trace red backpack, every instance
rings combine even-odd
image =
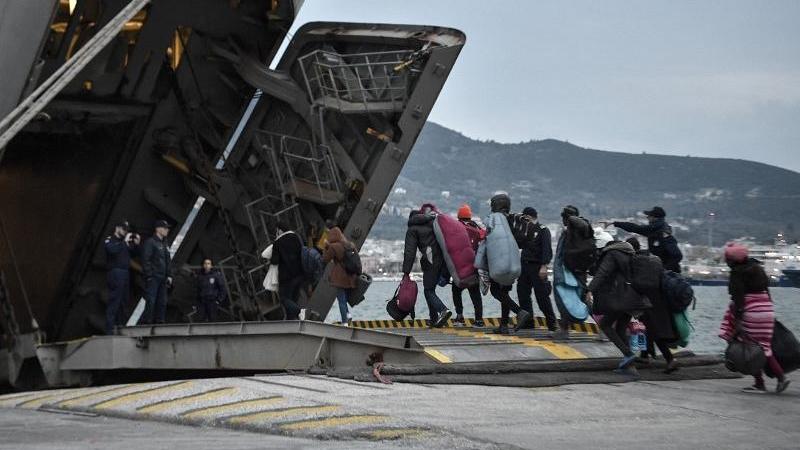
[[[412,280],[408,275],[405,275],[401,281],[398,292],[397,305],[400,310],[406,312],[414,311],[418,293],[418,287],[416,282]]]
[[[413,320],[415,317],[415,307],[418,291],[417,283],[411,280],[409,276],[404,276],[393,297],[387,302],[386,309],[387,313],[395,320],[399,321],[404,319],[410,314]]]

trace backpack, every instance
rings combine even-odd
[[[660,288],[662,276],[664,270],[661,260],[656,256],[648,254],[637,254],[632,257],[631,266],[631,284],[636,291],[642,294],[655,291]]]
[[[533,242],[536,237],[541,225],[528,216],[521,214],[515,214],[513,218],[513,222],[511,226],[512,233],[520,249],[524,248],[529,244]]]
[[[322,267],[323,269],[322,257],[317,249],[303,246],[301,248],[301,264],[303,272],[305,275],[315,281],[321,277]]]
[[[342,261],[342,265],[346,272],[351,275],[362,275],[362,265],[360,257],[354,246],[350,245],[344,245],[344,253]]]
[[[594,232],[587,219],[582,218],[578,218],[588,223],[586,229],[583,233],[571,227],[567,228],[566,233],[567,233],[564,244],[564,264],[567,269],[574,272],[586,272],[593,266],[597,257],[597,250],[595,245]]]
[[[685,311],[688,307],[695,299],[692,287],[687,280],[677,273],[665,269],[662,276],[662,293],[667,302],[669,309],[673,312],[680,312]]]

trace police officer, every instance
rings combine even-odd
[[[121,221],[115,225],[114,232],[111,236],[106,237],[104,246],[106,253],[108,271],[107,280],[109,295],[106,312],[106,334],[112,334],[116,325],[120,325],[120,315],[129,298],[129,270],[131,257],[136,255],[140,241],[140,236],[129,232],[130,227],[127,221]]]
[[[141,322],[146,324],[165,323],[167,298],[167,288],[172,284],[172,279],[169,275],[171,258],[166,240],[170,227],[169,223],[164,220],[157,220],[154,225],[154,235],[147,239],[143,245],[141,259],[145,280],[145,296],[146,306]]]
[[[524,220],[517,221],[530,227],[524,234],[526,239],[520,246],[522,250],[521,255],[521,274],[517,284],[517,293],[521,308],[532,314],[533,310],[531,295],[531,290],[535,295],[537,303],[545,317],[547,326],[550,331],[557,331],[557,323],[550,297],[552,288],[547,278],[548,274],[547,268],[553,257],[551,235],[548,228],[539,223],[537,210],[532,207],[525,207],[522,213]]]
[[[197,302],[200,313],[200,320],[207,322],[214,322],[217,318],[217,308],[225,300],[226,296],[225,284],[222,275],[219,270],[213,267],[213,261],[209,258],[205,258],[201,268],[197,276]]]

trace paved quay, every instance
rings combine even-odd
[[[621,448],[796,449],[800,438],[800,382],[783,394],[752,395],[738,392],[749,380],[743,379],[582,384],[535,388],[400,383],[384,385],[309,375],[271,375],[263,376],[188,380],[8,394],[0,397],[0,449],[107,448],[199,449],[290,448],[464,448],[487,449],[546,448],[565,445],[583,448]]]

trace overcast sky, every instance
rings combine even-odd
[[[625,1],[538,1],[410,0],[378,1],[356,0],[306,0],[293,28],[314,20],[426,24],[455,27],[467,34],[466,45],[429,119],[474,138],[514,143],[531,139],[558,138],[586,147],[610,150],[751,159],[800,171],[800,1],[675,1],[661,2]]]

